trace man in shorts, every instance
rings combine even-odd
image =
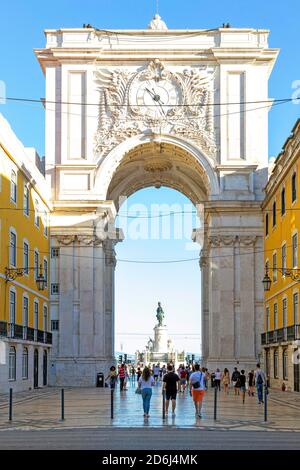
[[[201,371],[200,372],[200,368],[199,364],[195,364],[194,368],[195,370],[190,376],[189,380],[190,386],[190,392],[193,398],[195,409],[195,414],[200,418],[202,417],[201,412],[202,404],[205,393],[205,373]]]
[[[180,379],[178,375],[173,371],[173,369],[172,365],[168,364],[167,369],[167,373],[164,375],[163,380],[163,390],[165,390],[166,396],[165,407],[166,415],[168,415],[169,405],[171,399],[172,401],[172,415],[174,418],[175,414],[176,402],[177,392],[179,389]]]

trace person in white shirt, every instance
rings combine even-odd
[[[222,375],[219,368],[218,368],[215,373],[214,384],[216,388],[220,391],[221,377]]]
[[[190,392],[193,398],[195,409],[196,415],[200,418],[202,417],[201,412],[202,404],[205,393],[205,373],[201,371],[200,372],[200,368],[199,364],[195,364],[195,371],[190,375],[189,380],[190,388]]]
[[[141,376],[138,381],[138,387],[141,388],[141,392],[143,400],[143,403],[144,417],[147,418],[149,417],[150,403],[151,398],[152,394],[152,386],[156,385],[155,384],[155,381],[148,367],[145,367]]]

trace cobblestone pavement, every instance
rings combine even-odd
[[[65,420],[61,422],[60,388],[49,388],[14,394],[13,420],[8,422],[8,395],[0,395],[0,432],[11,430],[30,430],[93,429],[101,427],[129,428],[196,428],[205,430],[266,431],[270,432],[283,431],[300,432],[300,394],[271,390],[268,396],[268,421],[264,423],[264,405],[258,405],[256,397],[246,397],[246,404],[242,403],[241,397],[234,395],[231,389],[229,395],[225,397],[222,391],[218,393],[218,412],[216,422],[213,418],[214,391],[210,389],[206,394],[203,409],[203,418],[195,417],[192,399],[187,392],[178,394],[176,416],[172,417],[170,412],[166,419],[162,420],[162,397],[160,384],[153,388],[153,395],[151,401],[150,416],[147,420],[143,418],[142,397],[135,394],[136,383],[129,383],[127,391],[120,392],[118,388],[114,394],[114,420],[110,416],[110,390],[98,388],[65,388]]]

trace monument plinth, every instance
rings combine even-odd
[[[156,316],[158,323],[154,328],[154,340],[151,338],[149,338],[148,344],[142,352],[138,351],[136,353],[136,361],[141,362],[145,364],[154,363],[158,363],[162,364],[173,363],[177,367],[178,363],[183,363],[185,360],[185,355],[184,351],[179,353],[175,350],[172,339],[168,337],[168,329],[164,321],[164,312],[161,306],[161,302],[158,302],[158,307],[156,311]]]

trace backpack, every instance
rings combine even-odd
[[[259,374],[257,378],[256,383],[259,385],[263,384],[263,380],[261,374]]]

